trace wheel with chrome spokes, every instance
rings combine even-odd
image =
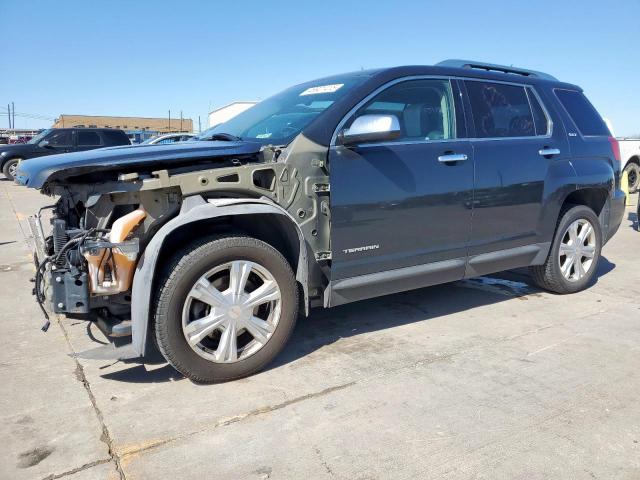
[[[235,362],[249,357],[265,346],[275,331],[280,317],[282,298],[277,282],[271,273],[259,264],[245,260],[236,260],[214,268],[199,278],[189,292],[182,313],[182,328],[187,342],[196,353],[213,362],[220,363]]]
[[[186,376],[200,382],[218,382],[243,377],[259,370],[276,356],[286,342],[295,324],[298,303],[295,279],[289,263],[280,253],[268,244],[249,237],[233,236],[198,242],[177,255],[162,284],[155,315],[156,338],[158,346],[165,357],[175,368]]]
[[[588,287],[596,272],[602,245],[602,234],[599,220],[594,211],[585,206],[574,206],[564,210],[558,223],[549,254],[544,264],[531,267],[532,276],[536,284],[545,289],[558,293],[572,293]]]
[[[559,248],[558,259],[563,276],[569,281],[574,282],[579,280],[588,274],[593,265],[596,249],[596,238],[593,226],[587,219],[579,219],[571,223],[564,234]]]
[[[2,168],[2,172],[8,180],[14,180],[17,172],[17,168],[19,163],[21,159],[19,158],[14,158],[7,160],[4,164]]]

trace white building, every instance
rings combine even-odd
[[[237,102],[234,102],[214,110],[209,113],[208,126],[211,127],[218,125],[225,122],[258,103],[254,101],[241,101]]]

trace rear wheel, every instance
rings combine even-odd
[[[10,180],[14,179],[17,171],[17,167],[20,159],[16,158],[12,158],[5,162],[2,169],[2,173]]]
[[[169,363],[181,373],[194,381],[212,383],[240,378],[256,372],[268,364],[284,347],[295,325],[298,305],[298,292],[293,273],[286,259],[270,245],[251,237],[231,236],[198,242],[178,253],[163,280],[157,302],[155,318],[155,330],[158,347]]]
[[[560,218],[547,260],[543,265],[530,267],[535,282],[542,288],[559,294],[572,293],[582,290],[588,286],[595,275],[599,261],[602,243],[602,235],[599,220],[595,213],[589,208],[585,206],[575,206],[565,210]]]
[[[628,187],[629,193],[633,193],[637,192],[640,188],[640,165],[634,162],[629,162],[625,167],[624,172],[626,172],[628,176]]]

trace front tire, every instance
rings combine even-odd
[[[155,334],[159,350],[173,367],[188,378],[201,383],[216,383],[245,377],[262,369],[282,350],[294,329],[298,310],[298,291],[294,275],[288,261],[271,246],[257,239],[241,236],[229,236],[220,238],[208,238],[196,242],[177,253],[160,282],[160,292],[156,302],[155,319]]]
[[[547,259],[543,265],[530,267],[534,281],[540,288],[561,294],[573,293],[583,290],[589,285],[597,271],[602,245],[602,234],[598,217],[589,207],[579,205],[563,210],[555,234]]]
[[[20,159],[16,158],[13,158],[6,161],[2,168],[2,172],[6,178],[10,180],[14,180],[18,164]]]

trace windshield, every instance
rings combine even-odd
[[[191,140],[209,140],[221,134],[225,134],[243,140],[256,141],[266,144],[283,145],[289,142],[317,117],[350,90],[364,81],[368,77],[364,72],[358,72],[353,74],[343,75],[306,83],[288,89],[259,103],[224,123],[217,125],[206,130]]]
[[[50,133],[52,129],[45,129],[32,138],[26,143],[31,144],[36,144],[40,142],[46,135]]]

